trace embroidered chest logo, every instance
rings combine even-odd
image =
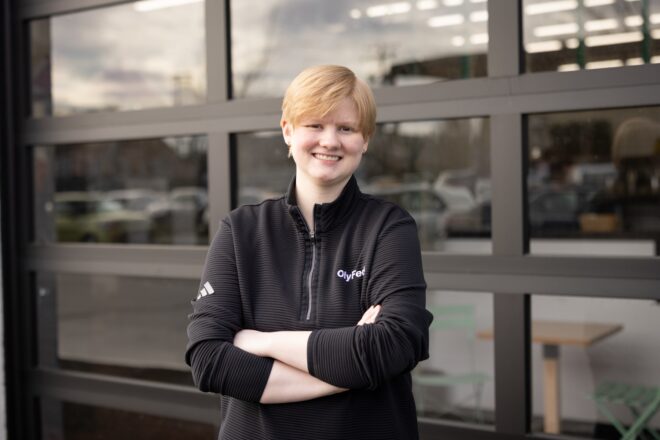
[[[200,291],[197,297],[197,301],[198,300],[203,297],[214,293],[214,290],[208,281],[204,284],[204,286]]]
[[[338,270],[336,274],[339,278],[342,278],[345,282],[349,282],[355,278],[360,278],[364,276],[365,274],[366,267],[364,267],[360,270],[353,270],[350,272],[346,271],[342,269]]]

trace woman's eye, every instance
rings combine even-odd
[[[345,126],[344,127],[340,127],[340,131],[349,133],[354,131],[353,127]]]
[[[306,127],[313,129],[317,129],[321,128],[321,125],[319,124],[307,124]]]

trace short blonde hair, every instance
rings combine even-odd
[[[332,111],[347,97],[353,101],[357,109],[359,121],[359,130],[366,140],[372,136],[375,130],[376,108],[375,101],[371,90],[367,84],[356,76],[351,70],[345,67],[336,65],[320,65],[307,68],[297,75],[286,90],[282,105],[282,121],[286,120],[295,126],[302,117],[312,115],[323,117]]]

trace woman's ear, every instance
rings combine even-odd
[[[290,141],[292,133],[292,125],[287,121],[283,119],[282,119],[280,123],[284,140],[285,143],[290,147]]]

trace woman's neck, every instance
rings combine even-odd
[[[313,183],[302,173],[296,174],[296,201],[311,232],[314,230],[314,226],[313,209],[315,204],[330,203],[337,199],[341,193],[348,179],[340,184],[328,186],[319,186]]]

